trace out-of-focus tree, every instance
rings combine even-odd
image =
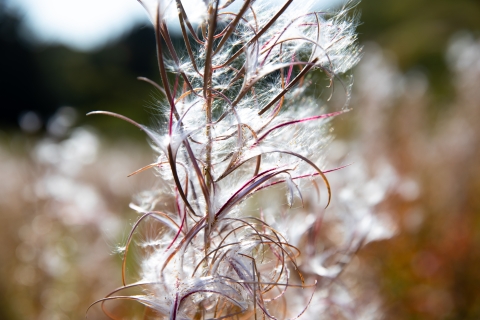
[[[34,49],[26,43],[20,39],[20,28],[21,22],[19,18],[7,12],[2,0],[0,3],[0,49],[0,86],[2,90],[0,101],[2,115],[0,119],[1,126],[10,125],[17,122],[18,115],[23,112],[29,110],[35,110],[39,113],[44,115],[51,113],[55,110],[56,100],[52,92],[49,91],[44,84],[42,78],[36,59]]]
[[[156,79],[154,37],[152,28],[137,27],[120,39],[111,42],[92,52],[79,52],[60,45],[37,44],[29,39],[23,26],[22,19],[0,2],[0,75],[2,116],[0,122],[2,128],[16,128],[21,115],[28,111],[35,111],[44,122],[59,108],[65,106],[72,106],[82,114],[95,109],[103,109],[120,111],[131,116],[138,116],[141,120],[146,118],[142,108],[152,106],[159,97],[151,94],[153,90],[146,84],[136,80],[137,75]],[[102,120],[103,127],[116,126],[117,121]],[[89,124],[98,125],[96,119],[89,119]],[[84,123],[86,117],[80,117],[80,123]],[[135,136],[136,129],[127,134]]]
[[[440,0],[436,1],[424,0],[383,1],[369,0],[363,0],[360,5],[363,23],[359,28],[359,37],[362,42],[373,41],[379,44],[386,50],[392,51],[398,60],[398,64],[401,70],[406,71],[413,69],[419,69],[426,74],[434,92],[439,98],[436,102],[440,102],[453,95],[453,88],[450,81],[451,74],[445,62],[444,54],[450,38],[461,30],[466,30],[480,35],[480,2],[472,0]]]

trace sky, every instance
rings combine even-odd
[[[24,19],[26,29],[24,33],[30,34],[41,43],[60,43],[79,50],[89,50],[97,47],[109,40],[119,36],[137,23],[149,23],[143,8],[134,0],[8,0],[8,7],[18,12]]]
[[[8,9],[15,11],[24,17],[25,29],[24,33],[33,39],[41,43],[60,43],[77,50],[86,51],[94,49],[108,41],[114,39],[130,29],[137,24],[149,25],[148,17],[139,3],[135,0],[7,0]],[[341,0],[317,0],[319,9],[333,6]],[[197,7],[189,4],[199,0],[182,0],[187,13]],[[244,1],[235,0],[240,4]],[[280,0],[270,0],[275,3]]]

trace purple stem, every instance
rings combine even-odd
[[[331,113],[315,116],[310,117],[302,119],[294,120],[282,123],[277,125],[270,129],[261,136],[258,139],[252,146],[251,148],[257,146],[259,142],[265,138],[270,133],[275,130],[288,125],[310,121],[312,120],[323,119],[336,116],[343,113],[350,111],[348,110],[341,110],[343,111],[339,111]]]

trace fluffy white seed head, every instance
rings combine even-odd
[[[302,314],[312,297],[316,281],[306,282],[297,262],[303,240],[293,242],[277,229],[287,208],[303,201],[303,193],[313,186],[329,201],[331,191],[323,169],[325,150],[331,139],[328,121],[346,110],[327,113],[324,103],[305,94],[310,81],[306,73],[317,69],[332,82],[356,64],[360,56],[355,34],[356,20],[349,17],[347,7],[336,13],[310,12],[313,1],[290,1],[280,4],[269,1],[199,1],[191,4],[185,0],[141,0],[155,27],[158,42],[159,62],[162,85],[156,87],[167,97],[162,108],[167,126],[156,131],[139,126],[148,134],[158,155],[156,162],[144,168],[156,168],[164,182],[163,191],[144,195],[131,207],[141,215],[131,231],[124,252],[124,260],[135,250],[139,271],[134,279],[127,276],[125,261],[123,276],[124,285],[142,289],[143,293],[134,299],[160,315],[172,319],[224,318],[238,314],[274,317],[294,317]],[[286,204],[280,212],[267,208],[252,207],[246,200],[255,195],[273,196],[280,185],[286,192],[286,196],[274,200]],[[167,24],[173,17],[179,20],[185,47],[178,49],[173,46]],[[276,313],[285,298],[298,296],[298,292],[307,292],[300,310]],[[333,276],[332,270],[322,271],[313,271],[320,276]],[[313,224],[306,224],[305,232],[314,232]],[[191,15],[189,6],[195,6],[196,16]],[[234,11],[230,5],[239,2]]]

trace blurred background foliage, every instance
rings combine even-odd
[[[92,51],[80,52],[61,45],[39,44],[31,40],[22,28],[22,17],[6,10],[0,0],[0,102],[2,113],[0,117],[0,220],[1,224],[0,319],[65,319],[81,317],[87,305],[118,285],[119,257],[107,255],[125,236],[125,225],[118,221],[128,216],[128,204],[132,195],[154,183],[146,175],[124,180],[125,175],[148,163],[152,157],[144,137],[139,131],[115,119],[101,116],[84,117],[88,111],[105,110],[120,113],[148,125],[162,120],[154,108],[162,98],[147,84],[136,80],[139,75],[158,81],[153,31],[150,27],[138,26],[120,38]],[[358,28],[360,42],[365,45],[364,59],[357,69],[352,104],[353,112],[334,121],[338,139],[360,153],[373,172],[378,161],[388,161],[403,182],[378,205],[378,210],[388,212],[397,226],[396,235],[390,239],[370,244],[359,253],[362,264],[372,275],[367,279],[376,283],[386,319],[480,319],[480,172],[480,109],[480,2],[472,0],[395,0],[385,1],[363,0],[359,6],[362,24]]]

